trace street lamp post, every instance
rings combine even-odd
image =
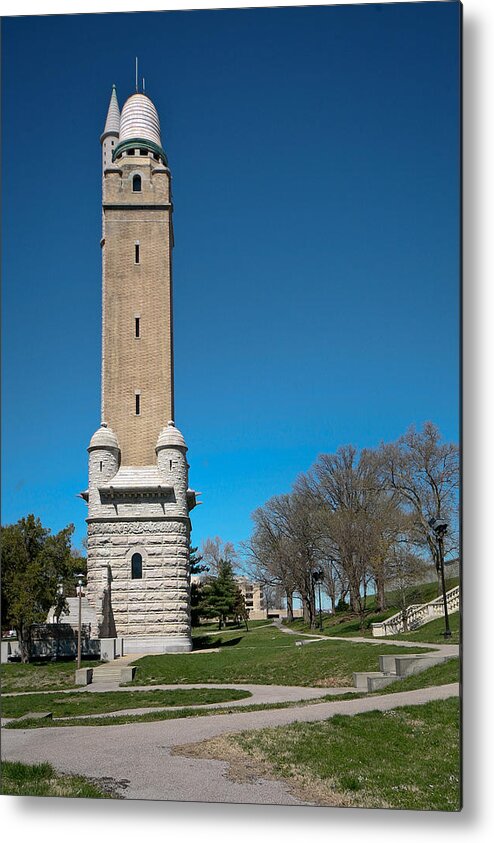
[[[449,526],[445,520],[436,518],[429,519],[429,524],[434,532],[437,543],[439,555],[439,567],[441,576],[444,609],[445,625],[444,638],[450,638],[452,634],[450,628],[446,593],[444,569],[444,537]]]
[[[78,627],[77,650],[77,669],[80,669],[81,665],[81,644],[82,622],[82,607],[83,585],[83,575],[78,573],[77,578],[78,582],[77,584],[78,606]]]
[[[313,582],[318,584],[319,604],[319,627],[321,631],[323,630],[322,611],[321,585],[321,582],[324,578],[324,570],[319,570],[312,573]]]
[[[60,629],[59,627],[60,617],[60,607],[62,602],[64,598],[64,589],[63,580],[59,578],[57,589],[56,621],[57,625],[55,633],[56,642],[56,646],[55,661],[58,661],[59,651]]]

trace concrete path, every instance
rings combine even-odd
[[[27,763],[50,762],[61,772],[81,774],[93,778],[109,778],[116,784],[117,792],[126,798],[141,799],[269,804],[304,804],[292,796],[284,782],[263,780],[252,782],[236,782],[227,777],[228,766],[225,762],[171,755],[173,747],[202,741],[220,735],[243,730],[285,725],[296,721],[313,722],[326,719],[338,714],[355,714],[371,710],[388,710],[402,705],[417,704],[458,695],[459,685],[451,684],[412,691],[352,700],[319,703],[306,707],[249,712],[118,726],[49,728],[26,730],[4,730],[2,737],[2,756],[4,760],[15,760]]]
[[[268,704],[302,702],[316,699],[329,695],[337,695],[350,692],[359,693],[358,689],[351,687],[335,687],[331,688],[319,687],[284,686],[228,683],[161,684],[163,685],[134,686],[127,688],[119,687],[117,683],[99,684],[60,691],[44,691],[39,693],[71,694],[86,691],[91,693],[120,692],[133,692],[163,690],[191,690],[195,688],[218,689],[232,688],[249,692],[251,696],[241,699],[215,703],[199,704],[181,704],[179,708],[202,709],[208,708],[240,707],[253,704],[260,705]],[[109,718],[122,715],[135,715],[176,709],[178,707],[169,705],[134,708],[76,716],[87,719],[105,717]],[[25,692],[13,693],[3,695],[4,697],[23,696]],[[12,718],[1,718],[1,725],[7,724]],[[73,715],[69,717],[62,717],[57,719],[72,719]],[[49,702],[46,709],[49,710]]]
[[[370,638],[363,636],[333,636],[299,632],[289,628],[275,621],[274,624],[281,632],[299,637],[304,637],[308,639],[306,643],[318,643],[322,641],[342,641],[351,643],[370,644],[377,646],[392,645],[399,647],[414,649],[432,649],[443,655],[459,656],[459,644],[451,644],[431,643],[405,640],[393,639],[388,637],[382,638]]]

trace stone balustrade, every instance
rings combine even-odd
[[[430,602],[423,604],[416,604],[409,606],[406,610],[406,625],[405,622],[405,612],[401,611],[382,622],[371,624],[373,637],[384,637],[398,634],[407,631],[411,631],[436,618],[444,615],[444,605],[443,596],[441,595]],[[460,588],[457,586],[446,593],[448,612],[452,613],[458,611],[460,602]]]

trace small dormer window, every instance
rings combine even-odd
[[[141,176],[139,175],[134,175],[132,181],[132,188],[133,192],[141,192],[142,187]]]

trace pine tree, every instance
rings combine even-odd
[[[239,590],[234,578],[232,566],[230,562],[221,559],[218,566],[218,573],[216,577],[212,577],[208,579],[203,588],[203,592],[201,601],[199,605],[199,612],[201,616],[218,619],[220,629],[226,624],[227,618],[235,616],[235,608],[238,604],[238,594]]]
[[[199,609],[202,597],[203,587],[201,582],[191,582],[190,593],[191,619],[192,626],[199,626],[200,622],[200,613]],[[209,571],[208,566],[201,564],[203,559],[202,555],[198,554],[198,548],[190,546],[190,572],[191,576],[196,576],[205,572]]]

